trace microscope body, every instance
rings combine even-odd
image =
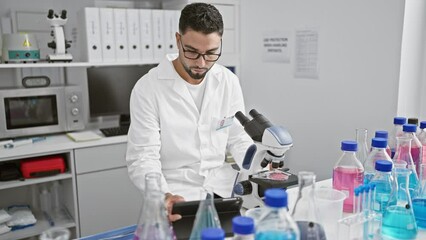
[[[236,178],[234,188],[234,193],[243,199],[243,206],[247,208],[251,208],[265,205],[262,199],[264,191],[269,188],[285,188],[297,184],[297,176],[290,173],[283,169],[285,153],[293,146],[293,142],[291,136],[285,128],[281,126],[274,126],[262,115],[253,109],[249,112],[253,118],[251,121],[240,112],[236,114],[237,119],[241,122],[245,130],[254,141],[254,144],[249,147],[243,161],[242,166]],[[274,179],[273,176],[280,176],[280,179]],[[266,175],[270,177],[257,177]]]
[[[71,54],[67,53],[66,49],[70,47],[70,41],[66,41],[64,33],[63,27],[67,22],[66,10],[62,10],[61,15],[59,16],[55,14],[51,8],[48,13],[47,19],[51,26],[52,30],[51,34],[54,38],[53,42],[48,43],[48,47],[54,49],[54,54],[49,54],[46,59],[50,62],[58,61],[71,62],[73,58]]]

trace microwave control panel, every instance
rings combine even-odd
[[[66,109],[67,127],[67,131],[81,130],[84,129],[83,106],[82,91],[80,87],[76,86],[69,86],[65,88],[65,103]]]

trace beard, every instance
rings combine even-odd
[[[181,60],[183,67],[190,77],[196,80],[202,80],[213,65],[209,68],[205,68],[191,67],[188,66],[182,61]],[[202,73],[194,73],[193,74],[192,69],[202,70],[206,70]]]

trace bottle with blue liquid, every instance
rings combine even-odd
[[[233,235],[233,240],[254,240],[254,222],[253,218],[249,217],[241,216],[237,216],[232,219],[233,229],[234,237]]]
[[[394,127],[390,133],[389,135],[388,142],[389,146],[391,149],[391,156],[392,160],[395,154],[396,148],[397,143],[395,138],[400,137],[404,134],[403,131],[402,127],[405,123],[406,125],[407,119],[404,117],[395,117],[393,123],[394,121]]]
[[[375,191],[375,195],[373,198],[374,200],[372,209],[377,213],[382,214],[384,213],[387,203],[388,202],[393,188],[396,184],[394,179],[392,173],[393,164],[387,160],[376,160],[375,166],[376,172],[370,183],[375,185],[376,190]]]
[[[417,235],[418,230],[414,214],[413,209],[411,198],[408,189],[409,175],[413,173],[409,169],[401,168],[395,168],[394,172],[396,176],[396,180],[397,184],[392,192],[384,213],[383,216],[381,233],[385,237],[393,239],[415,239]]]
[[[419,191],[417,197],[413,198],[413,208],[417,224],[419,228],[421,228],[426,229],[426,164],[421,164],[420,173],[419,175],[421,180],[420,183]]]
[[[363,164],[364,168],[364,184],[368,184],[371,180],[373,177],[375,173],[375,165],[376,161],[380,159],[383,160],[387,160],[392,166],[392,160],[386,151],[387,141],[386,139],[382,138],[373,138],[372,141],[372,150],[368,155],[366,160]]]
[[[287,193],[282,189],[276,189],[272,188],[265,191],[265,203],[266,207],[257,223],[255,237],[256,240],[300,240],[300,233],[298,228],[296,224],[290,215],[287,211],[287,207],[288,201]]]

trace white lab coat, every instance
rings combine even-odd
[[[162,191],[182,195],[187,201],[200,199],[200,190],[204,187],[211,187],[215,193],[223,197],[231,197],[236,172],[230,165],[224,162],[227,147],[240,167],[248,146],[252,144],[252,140],[247,135],[238,121],[234,118],[230,126],[216,130],[220,120],[233,116],[238,111],[245,112],[242,91],[237,77],[231,71],[216,63],[205,76],[206,86],[204,97],[200,114],[183,80],[174,69],[172,62],[178,55],[168,55],[157,67],[152,69],[137,82],[132,92],[130,101],[131,123],[128,135],[128,143],[126,159],[130,178],[139,189],[144,190],[144,177],[147,172],[159,172],[163,173],[162,182]]]

